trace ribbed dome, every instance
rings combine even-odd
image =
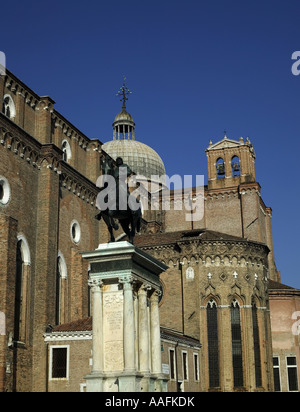
[[[118,122],[127,121],[134,123],[132,116],[125,110],[123,109],[115,118],[114,123]]]
[[[121,157],[125,163],[129,165],[132,170],[138,175],[142,175],[149,179],[154,175],[162,176],[166,174],[164,164],[162,160],[158,154],[150,147],[142,143],[135,140],[123,139],[113,140],[106,143],[102,146],[103,150],[111,156],[115,161],[117,157]]]

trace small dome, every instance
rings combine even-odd
[[[132,117],[127,111],[123,109],[115,118],[114,123],[126,121],[134,123],[134,121]]]

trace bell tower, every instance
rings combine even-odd
[[[210,141],[209,147],[206,149],[208,164],[208,188],[211,189],[225,188],[239,185],[242,183],[251,183],[256,181],[255,172],[255,160],[256,156],[253,146],[248,137],[245,141],[242,137],[237,141],[227,138],[226,133],[224,138],[220,141],[214,144]]]

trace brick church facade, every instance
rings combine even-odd
[[[160,308],[163,370],[169,379],[169,391],[251,391],[298,390],[300,360],[298,331],[294,327],[297,322],[296,312],[300,311],[300,291],[282,284],[274,259],[271,222],[272,210],[264,204],[255,174],[255,154],[253,146],[248,139],[231,140],[226,136],[206,149],[208,164],[208,184],[199,195],[195,188],[191,190],[192,197],[197,203],[197,196],[202,196],[204,211],[202,218],[196,221],[185,221],[185,210],[176,210],[177,193],[171,191],[170,210],[144,211],[142,233],[137,236],[135,244],[170,267],[161,277],[163,293]],[[99,243],[108,242],[108,232],[103,222],[95,219],[98,190],[96,182],[101,173],[100,158],[114,157],[99,140],[88,138],[57,111],[52,98],[39,96],[8,70],[5,76],[0,76],[0,190],[0,391],[84,391],[84,376],[90,372],[91,344],[91,299],[88,283],[88,266],[79,252],[96,249]],[[114,133],[133,133],[135,125],[130,115],[123,111],[114,124]],[[53,374],[55,357],[59,350],[66,355],[63,376]],[[143,147],[145,159],[151,159],[153,167],[160,162],[150,149]]]

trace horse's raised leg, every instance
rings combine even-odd
[[[113,226],[112,228],[110,217],[104,214],[102,214],[103,219],[105,222],[108,228],[110,235],[110,241],[108,242],[115,242],[115,239],[113,231]]]

